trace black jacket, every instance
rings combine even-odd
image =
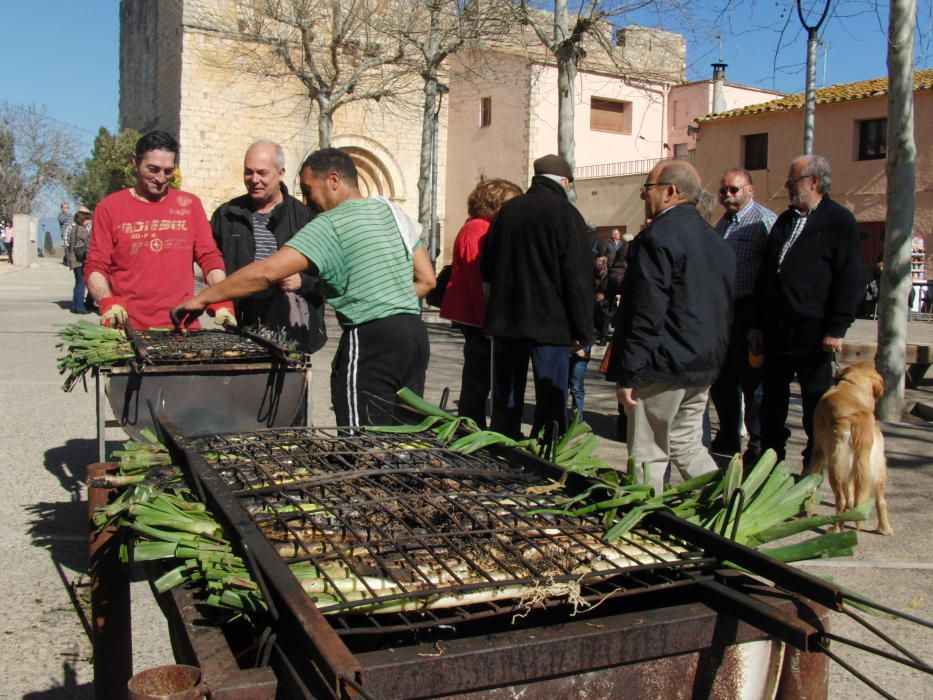
[[[726,354],[729,342],[734,292],[735,263],[733,251],[698,214],[695,205],[681,204],[661,214],[635,240],[629,248],[629,266],[625,278],[620,320],[614,337],[610,365],[611,376],[623,386],[634,387],[637,379],[679,386],[708,386],[715,380]]]
[[[242,195],[218,207],[211,219],[211,226],[215,240],[223,255],[227,273],[231,273],[255,261],[255,242],[252,229],[252,201],[249,195]],[[272,212],[268,226],[280,248],[313,218],[313,212],[296,198],[290,196],[285,185],[279,183],[285,199]],[[302,281],[298,294],[307,301],[310,314],[311,338],[302,338],[303,349],[308,353],[320,348],[326,340],[323,315],[324,299],[319,276],[300,272]],[[236,314],[238,323],[247,326],[265,322],[267,313],[274,301],[280,304],[283,293],[276,285],[235,303]]]
[[[588,228],[579,212],[568,200],[562,186],[547,177],[535,176],[527,192],[506,202],[494,220],[484,241],[481,262],[482,278],[491,286],[483,329],[491,336],[528,339],[546,345],[571,345],[574,340],[590,342],[592,336],[593,314],[593,256]]]
[[[816,345],[808,349],[818,349],[823,336],[842,337],[853,321],[859,303],[864,295],[859,258],[859,234],[854,215],[825,195],[817,208],[810,214],[801,234],[788,251],[779,271],[778,260],[781,250],[794,228],[796,213],[789,209],[779,216],[768,239],[764,260],[756,289],[757,318],[753,320],[752,327],[765,330],[767,352],[788,349],[803,350],[802,345]],[[814,333],[801,334],[797,343],[793,328],[813,327]]]

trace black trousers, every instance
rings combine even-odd
[[[597,340],[605,340],[609,334],[609,326],[613,313],[610,303],[607,298],[602,301],[594,301],[594,328]]]
[[[460,416],[472,418],[483,429],[487,428],[486,413],[486,402],[489,396],[491,384],[491,341],[479,327],[459,324],[455,324],[464,336],[463,361],[458,412]]]
[[[806,447],[802,454],[805,472],[808,468],[813,444],[813,417],[816,406],[823,394],[833,385],[833,353],[821,350],[822,336],[821,323],[807,320],[791,326],[785,325],[765,333],[765,349],[766,357],[762,374],[763,395],[761,413],[762,450],[773,449],[782,460],[786,455],[785,445],[790,433],[786,426],[790,394],[790,383],[796,377],[800,386],[803,412],[803,425],[807,438]]]
[[[496,337],[493,341],[493,379],[491,429],[514,439],[520,439],[525,390],[529,359],[532,365],[536,399],[532,429],[532,436],[536,436],[541,428],[556,422],[558,434],[563,434],[567,425],[567,403],[570,357],[570,346],[543,345],[527,339]]]
[[[749,436],[749,448],[759,449],[761,438],[761,422],[760,418],[761,400],[761,370],[751,367],[748,362],[747,338],[753,301],[750,296],[736,301],[728,351],[719,375],[710,390],[710,397],[719,417],[719,427],[715,442],[719,448],[732,452],[741,451],[740,429],[742,422],[742,401],[744,397],[744,423]]]
[[[365,425],[393,424],[395,414],[396,392],[403,387],[423,396],[426,370],[430,354],[429,342],[426,329],[420,317],[412,314],[399,314],[356,326],[344,328],[332,365],[331,384],[331,396],[338,426],[354,427]]]

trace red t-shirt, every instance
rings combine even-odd
[[[128,188],[110,195],[102,200],[95,209],[89,249],[84,265],[85,280],[95,271],[107,277],[113,294],[126,300],[130,322],[134,329],[168,328],[172,326],[169,311],[194,294],[193,262],[197,262],[205,275],[215,269],[225,270],[223,258],[215,243],[209,223],[199,198],[189,193],[170,189],[166,197],[157,203],[136,199]]]
[[[483,241],[490,227],[490,220],[483,218],[472,218],[465,223],[457,235],[454,245],[451,274],[440,310],[440,316],[459,323],[479,327],[483,326],[486,308],[486,304],[480,267],[480,257]]]

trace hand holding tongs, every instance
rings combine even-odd
[[[237,326],[232,304],[228,301],[215,304],[210,304],[200,309],[190,309],[183,306],[176,307],[169,312],[176,333],[183,335],[187,333],[193,323],[206,311],[213,318],[215,323],[228,330],[235,330]]]
[[[149,356],[144,344],[141,341],[138,335],[134,331],[128,319],[122,322],[122,330],[130,341],[135,357],[131,362],[135,371],[141,371],[143,365],[149,364],[150,365],[154,364]]]

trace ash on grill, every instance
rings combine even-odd
[[[273,359],[269,348],[251,338],[225,331],[203,330],[195,330],[183,335],[164,331],[134,331],[130,337],[136,349],[152,364],[160,365],[173,364],[190,364],[228,362],[268,362]]]
[[[569,603],[580,611],[628,591],[695,581],[699,568],[710,562],[658,533],[642,529],[609,545],[602,539],[606,529],[598,517],[566,517],[550,511],[562,508],[556,495],[535,489],[547,480],[488,453],[466,455],[443,448],[433,435],[351,434],[337,429],[284,429],[198,438],[184,443],[188,455],[195,454],[216,473],[315,602],[341,634],[418,628]]]

